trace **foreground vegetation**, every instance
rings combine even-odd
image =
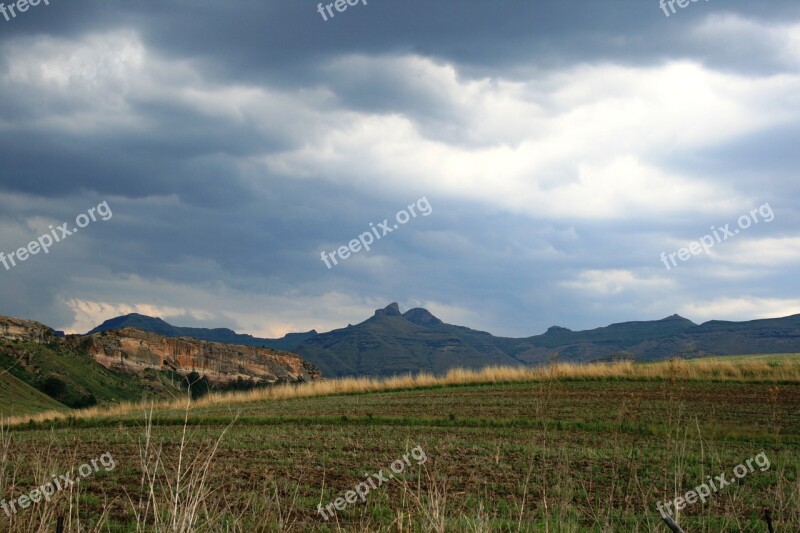
[[[185,400],[156,404],[152,409],[134,404],[70,414],[57,412],[7,420],[0,446],[0,496],[15,499],[55,474],[110,451],[119,467],[85,481],[78,489],[19,512],[12,520],[0,513],[0,531],[53,531],[56,516],[65,516],[70,531],[641,531],[665,530],[655,507],[702,483],[763,451],[770,460],[769,470],[757,470],[707,500],[683,509],[678,520],[687,531],[767,531],[761,513],[768,508],[778,531],[800,531],[800,356],[735,358],[654,364],[558,365],[540,369],[491,369],[481,372],[454,371],[441,378],[423,376],[378,380],[342,380],[207,397],[188,406]],[[373,473],[383,470],[417,445],[426,452],[428,461],[412,467],[326,523],[316,506],[334,501]]]

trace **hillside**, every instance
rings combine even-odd
[[[171,384],[169,379],[158,379],[162,376],[147,374],[136,376],[127,376],[105,369],[86,353],[73,349],[63,342],[40,343],[4,340],[0,350],[0,365],[8,369],[8,374],[67,407],[80,408],[96,404],[140,399],[144,397],[165,398],[180,391],[180,387]],[[0,395],[8,400],[14,396],[10,390],[4,389]]]
[[[800,314],[787,317],[740,322],[720,321],[710,321],[698,326],[686,329],[682,332],[665,338],[645,340],[636,345],[630,347],[630,351],[641,355],[643,359],[653,360],[679,354],[690,356],[729,355],[740,353],[796,353],[800,348]]]
[[[511,353],[527,362],[534,363],[549,360],[554,354],[558,354],[559,359],[570,361],[587,361],[605,358],[615,353],[626,351],[634,353],[644,359],[658,359],[643,346],[645,342],[655,342],[659,339],[673,338],[697,327],[695,323],[678,315],[673,315],[663,319],[652,321],[635,321],[616,324],[584,331],[573,331],[566,328],[555,326],[548,329],[546,333],[524,339],[513,347]],[[683,349],[676,344],[673,351],[660,357],[667,357],[678,354]],[[767,349],[765,353],[773,353]]]
[[[0,408],[0,413],[4,415],[32,414],[49,411],[67,410],[68,408],[27,383],[6,372],[0,371]]]
[[[0,403],[0,414],[42,411],[48,409],[84,408],[94,405],[146,399],[165,399],[183,395],[188,386],[187,377],[197,380],[204,377],[206,385],[215,388],[244,388],[275,383],[290,383],[316,380],[321,377],[317,369],[297,355],[275,350],[184,339],[173,339],[135,329],[126,329],[119,332],[103,332],[88,336],[61,336],[50,328],[37,322],[8,317],[0,317]]]
[[[8,374],[65,406],[74,408],[87,407],[95,404],[133,400],[145,397],[166,398],[179,391],[179,387],[172,385],[170,381],[154,374],[145,374],[137,376],[125,376],[108,370],[99,364],[85,351],[78,350],[53,330],[40,323],[8,317],[0,317],[0,367],[8,370]],[[0,394],[8,404],[13,397],[13,392],[4,389]]]

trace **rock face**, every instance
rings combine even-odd
[[[41,344],[55,340],[59,337],[54,330],[35,321],[19,319],[11,317],[0,316],[0,339],[19,342],[33,342]]]
[[[92,335],[67,337],[67,343],[87,352],[100,364],[114,371],[138,374],[147,369],[172,370],[182,375],[194,372],[206,376],[214,385],[225,385],[239,378],[264,383],[301,382],[321,379],[321,374],[316,367],[295,354],[271,349],[218,343],[187,338],[170,338],[133,328],[126,328],[116,331],[106,331]]]

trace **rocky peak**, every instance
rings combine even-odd
[[[399,307],[398,303],[394,302],[389,305],[383,309],[379,309],[375,311],[375,317],[384,316],[402,316]]]

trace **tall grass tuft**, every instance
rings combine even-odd
[[[139,444],[139,454],[142,473],[140,485],[140,493],[137,500],[128,495],[128,499],[136,519],[137,532],[149,531],[169,533],[189,533],[198,529],[202,522],[208,522],[208,504],[213,491],[209,483],[211,468],[222,439],[235,421],[225,428],[213,444],[199,451],[192,457],[188,456],[189,443],[194,440],[188,432],[189,403],[186,399],[185,421],[176,457],[171,458],[164,456],[161,442],[157,446],[153,441],[152,423],[153,415],[153,408],[147,413],[144,435]]]

